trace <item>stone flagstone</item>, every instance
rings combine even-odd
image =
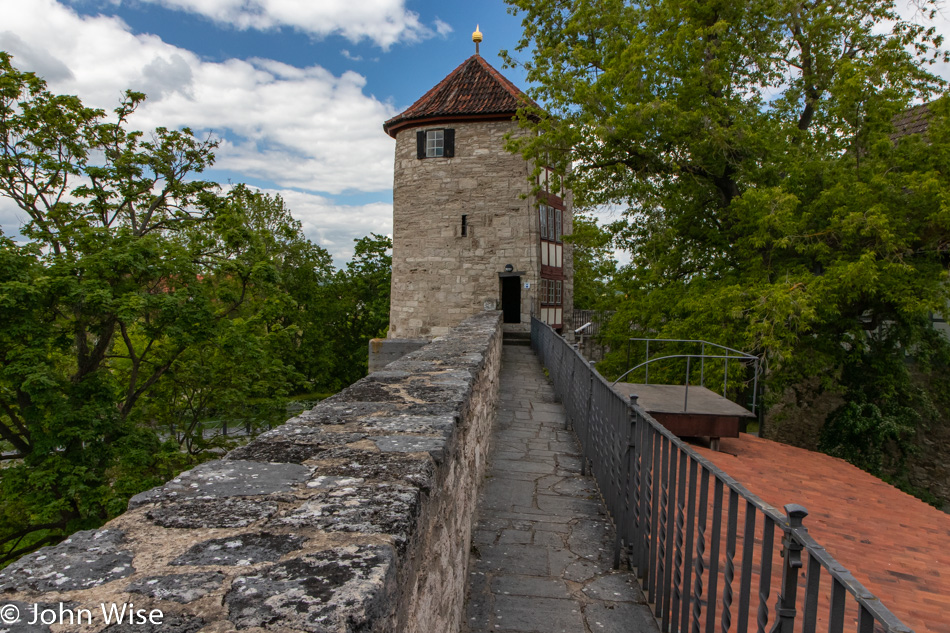
[[[479,497],[478,522],[474,530],[466,614],[462,629],[466,633],[653,633],[659,630],[633,574],[611,569],[613,530],[593,479],[580,474],[580,452],[572,433],[565,430],[565,414],[530,347],[504,346],[499,411],[493,430],[491,459]]]

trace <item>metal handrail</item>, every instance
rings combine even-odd
[[[701,360],[701,370],[700,385],[705,387],[705,359],[719,359],[724,360],[724,370],[722,396],[726,399],[728,390],[729,360],[753,360],[753,369],[752,412],[756,413],[757,406],[758,386],[760,371],[760,360],[757,356],[719,344],[699,339],[673,339],[641,338],[631,337],[626,340],[645,342],[645,361],[621,374],[612,384],[615,385],[628,375],[641,367],[645,368],[645,383],[649,385],[649,367],[651,363],[674,358],[687,358],[685,379],[684,406],[684,412],[687,408],[691,363],[692,359],[697,358]],[[701,344],[701,354],[679,354],[650,358],[650,342],[671,343],[688,343]],[[726,356],[706,354],[705,349],[706,345],[727,351]],[[628,349],[628,363],[629,361],[629,347]]]
[[[757,357],[746,352],[725,346],[720,344],[714,343],[700,339],[677,339],[655,338],[647,338],[631,337],[626,340],[633,341],[673,342],[688,343],[698,343],[715,347],[728,351],[749,359],[757,359]]]
[[[846,616],[855,618],[859,633],[881,630],[893,633],[913,633],[807,533],[801,522],[808,513],[800,505],[786,505],[784,515],[665,429],[644,410],[621,397],[592,366],[549,327],[532,318],[531,345],[547,370],[583,450],[582,471],[593,473],[618,531],[613,561],[617,567],[626,550],[663,631],[698,631],[768,630],[774,571],[781,573],[781,587],[774,606],[770,633],[815,632],[820,608],[827,607],[827,631],[842,633]],[[803,567],[802,552],[808,557],[803,596],[798,595],[798,570]],[[776,535],[781,535],[781,568],[772,569]],[[734,582],[738,582],[738,605],[733,609]],[[822,575],[830,577],[830,589],[823,592]],[[742,549],[737,573],[737,545]],[[744,527],[738,528],[741,507]],[[752,581],[759,583],[753,596]]]

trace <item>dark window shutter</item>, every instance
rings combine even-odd
[[[426,135],[425,131],[417,131],[417,158],[421,159],[426,157]]]
[[[444,157],[454,157],[454,146],[455,136],[454,129],[444,129]]]

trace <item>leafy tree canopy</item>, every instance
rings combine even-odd
[[[625,295],[612,326],[617,342],[632,334],[706,339],[752,351],[765,357],[772,394],[809,376],[820,376],[825,386],[877,407],[854,407],[838,420],[867,414],[880,421],[925,397],[909,385],[905,363],[884,360],[912,349],[923,362],[944,346],[930,330],[928,313],[945,311],[948,299],[947,268],[950,239],[950,128],[946,98],[932,103],[928,135],[895,139],[892,119],[910,105],[940,95],[945,83],[929,72],[929,64],[946,58],[933,28],[900,18],[892,0],[712,0],[661,0],[657,2],[508,0],[512,12],[523,16],[524,34],[518,50],[529,51],[526,67],[534,96],[551,114],[523,112],[523,124],[540,132],[512,142],[527,157],[543,157],[566,173],[579,205],[624,204],[629,209],[614,238],[633,260],[617,277]],[[919,17],[933,17],[938,4],[921,0]]]
[[[389,265],[384,237],[364,238],[357,246],[357,257],[345,271],[334,271],[328,252],[308,241],[282,201],[238,185],[227,190],[197,177],[213,162],[214,140],[198,138],[191,130],[159,128],[148,134],[130,129],[127,121],[145,97],[130,91],[111,115],[84,106],[78,98],[50,93],[42,79],[14,68],[10,55],[0,52],[0,194],[14,201],[26,220],[16,240],[0,233],[0,471],[0,565],[79,529],[97,526],[124,510],[129,495],[160,483],[226,445],[205,434],[206,425],[223,416],[244,418],[251,427],[250,408],[276,407],[279,415],[289,394],[341,388],[365,373],[366,340],[385,330],[388,310]],[[346,333],[333,335],[342,322]]]

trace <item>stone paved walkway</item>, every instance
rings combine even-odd
[[[565,409],[555,401],[553,390],[529,347],[504,346],[501,376],[501,401],[492,440],[492,453],[480,497],[472,552],[465,632],[522,633],[651,633],[659,631],[632,573],[611,570],[613,533],[592,478],[581,476],[579,449],[572,433],[565,430]]]

